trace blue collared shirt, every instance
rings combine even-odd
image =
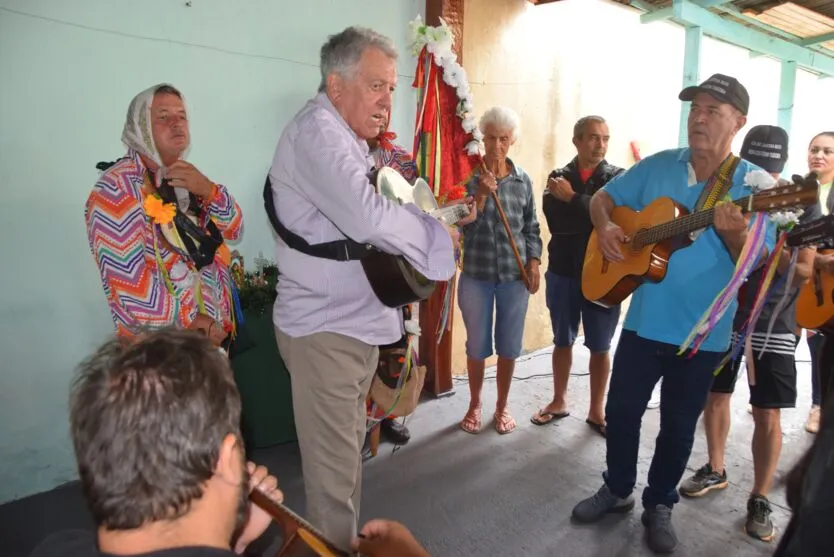
[[[729,282],[735,267],[729,251],[711,225],[699,234],[692,245],[674,252],[669,261],[666,277],[658,283],[644,283],[633,293],[623,328],[634,332],[646,339],[677,345],[684,342],[697,322]],[[698,182],[691,166],[689,147],[663,151],[643,159],[623,174],[615,178],[603,188],[612,198],[615,203],[639,211],[659,197],[669,197],[692,211],[707,181]],[[729,346],[733,319],[738,304],[735,299],[701,347],[702,351],[725,352]],[[728,196],[733,200],[752,194],[752,189],[744,184],[747,173],[760,168],[741,159],[734,174]],[[776,226],[768,219],[766,245],[769,252],[774,248],[776,236]]]

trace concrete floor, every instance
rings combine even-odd
[[[570,522],[570,511],[577,501],[593,493],[600,485],[605,453],[605,442],[584,423],[589,393],[587,377],[572,377],[569,389],[571,416],[555,424],[537,427],[528,421],[533,412],[547,402],[552,393],[549,349],[520,357],[511,396],[511,407],[520,427],[508,436],[499,436],[491,426],[491,410],[495,397],[495,381],[485,382],[485,429],[475,437],[457,428],[470,399],[466,382],[458,378],[454,395],[424,402],[407,422],[413,441],[395,450],[388,444],[381,445],[379,455],[366,463],[362,520],[384,516],[407,524],[435,557],[514,556],[626,557],[652,555],[645,544],[639,508],[629,515],[608,518],[598,525],[578,526]],[[752,482],[752,466],[749,442],[752,434],[752,418],[746,411],[748,389],[742,380],[733,399],[733,422],[727,454],[730,487],[699,500],[684,500],[676,507],[673,518],[680,540],[677,556],[738,557],[771,555],[776,542],[769,544],[750,539],[743,531],[746,499]],[[0,507],[0,553],[9,557],[23,557],[47,533],[69,527],[91,528],[77,484],[69,485]],[[810,363],[804,340],[798,352],[798,408],[783,412],[784,445],[778,473],[785,473],[813,440],[802,428],[810,405]],[[258,451],[253,457],[278,475],[289,506],[303,513],[303,491],[297,445],[291,444]],[[659,425],[659,411],[646,410],[639,458],[637,496],[643,487]],[[785,529],[789,515],[781,487],[771,496],[777,530]],[[706,462],[706,445],[700,425],[689,466],[690,472]],[[587,351],[578,344],[574,356],[574,373],[587,372]]]

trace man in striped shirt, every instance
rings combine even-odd
[[[796,300],[799,288],[810,276],[815,254],[815,247],[799,249],[792,282],[788,284],[791,253],[787,248],[783,251],[765,304],[750,334],[752,355],[746,358],[750,388],[750,403],[753,409],[754,431],[752,442],[754,481],[748,502],[745,529],[751,537],[770,542],[774,536],[770,503],[767,496],[771,489],[782,443],[780,409],[794,407],[797,395],[796,382],[795,352],[798,341],[796,318]],[[704,424],[710,460],[692,476],[681,483],[679,492],[688,497],[700,497],[712,490],[726,488],[728,481],[724,459],[730,424],[730,401],[741,366],[741,353],[737,358],[727,363],[716,376],[704,410]],[[772,126],[755,126],[746,136],[741,151],[741,157],[759,166],[778,180],[786,161],[788,149],[788,135],[783,129]],[[765,272],[763,265],[753,272],[739,294],[739,305],[734,321],[733,348],[739,341],[738,332],[748,320]],[[800,222],[807,222],[820,217],[819,207],[810,207],[801,215]],[[784,295],[788,302],[778,307]]]

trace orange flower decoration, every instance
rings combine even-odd
[[[155,223],[163,225],[171,223],[176,213],[176,206],[172,203],[164,203],[160,197],[154,194],[146,196],[144,202],[144,209],[147,215],[152,218]]]

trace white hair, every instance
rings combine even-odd
[[[518,139],[520,130],[520,118],[517,113],[508,107],[500,106],[494,106],[486,111],[482,116],[479,123],[479,127],[481,132],[485,133],[486,127],[492,125],[500,129],[504,129],[509,130],[513,139]]]
[[[385,55],[394,60],[398,59],[398,53],[391,39],[368,28],[352,26],[335,35],[330,36],[325,44],[321,47],[320,58],[321,81],[319,88],[319,92],[325,91],[327,78],[332,72],[349,79],[354,76],[360,59],[366,48],[372,47],[380,49]]]

